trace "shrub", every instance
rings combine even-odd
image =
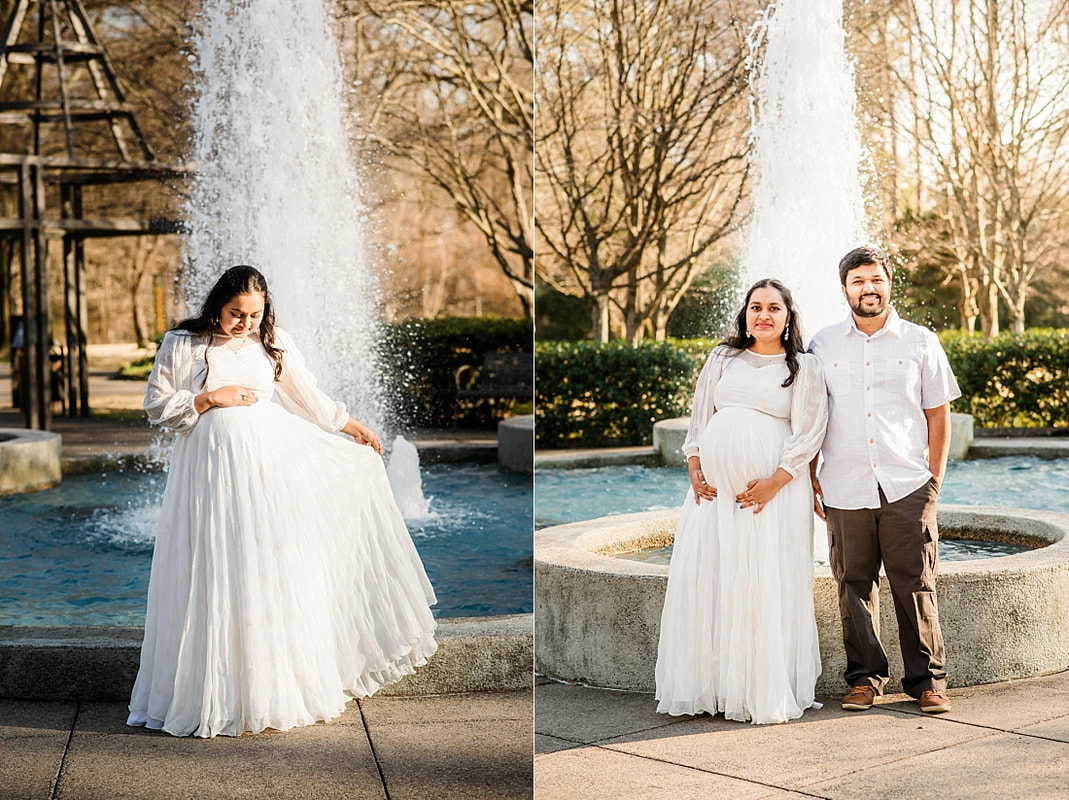
[[[537,342],[536,347],[536,441],[541,449],[598,445],[635,445],[651,443],[653,422],[689,414],[695,380],[715,340],[674,340],[663,343],[644,343],[636,348],[622,342]],[[939,335],[963,395],[953,406],[954,410],[972,414],[980,427],[1069,426],[1069,330],[1031,330],[1022,335],[1006,334],[988,341],[952,330]]]
[[[450,318],[438,320],[418,319],[384,325],[382,350],[386,384],[390,388],[392,409],[401,428],[417,426],[433,428],[452,427],[457,402],[456,373],[463,366],[471,367],[464,376],[468,386],[478,385],[480,367],[486,354],[495,351],[532,352],[532,322],[528,319]],[[530,413],[531,402],[506,398],[464,398],[459,410],[457,423],[466,427],[489,427],[508,412]],[[117,377],[146,380],[151,371],[155,357],[149,356],[128,363],[119,369]]]
[[[146,356],[134,360],[125,364],[120,367],[114,377],[127,380],[143,380],[147,381],[154,365],[155,356]]]
[[[983,427],[1040,427],[1069,425],[1069,330],[1034,329],[1019,335],[1005,334],[986,341],[978,335],[968,335],[957,331],[943,332],[940,336],[963,396],[954,403],[954,410],[972,414],[977,425]]]
[[[535,320],[538,340],[562,340],[575,341],[590,338],[593,326],[593,310],[591,302],[583,298],[564,294],[544,285],[537,285],[535,291]]]
[[[437,320],[417,319],[384,325],[383,362],[388,372],[385,383],[391,388],[393,409],[401,427],[452,427],[457,402],[456,375],[460,367],[469,366],[464,378],[470,386],[478,383],[479,369],[486,354],[495,351],[532,352],[533,329],[531,319],[449,318]],[[490,427],[514,405],[509,398],[465,398],[460,408],[457,423],[467,427]]]
[[[536,443],[545,448],[611,444],[616,445],[637,445],[651,443],[653,424],[659,420],[689,414],[695,380],[707,353],[714,344],[706,339],[632,345],[619,341],[604,344],[595,342],[539,342],[536,346]]]

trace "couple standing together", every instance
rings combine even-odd
[[[893,272],[885,253],[866,247],[853,250],[841,259],[838,271],[851,316],[816,333],[806,353],[790,291],[774,278],[758,281],[748,292],[731,334],[711,353],[697,383],[690,426],[684,446],[693,493],[680,514],[662,619],[656,674],[658,711],[670,714],[723,713],[727,719],[767,724],[797,718],[815,702],[815,682],[821,670],[813,597],[813,511],[827,521],[830,565],[836,581],[846,658],[844,710],[870,709],[888,682],[888,660],[879,638],[878,574],[882,563],[893,595],[904,667],[903,688],[927,712],[948,711],[944,649],[936,605],[937,546],[936,501],[946,466],[950,434],[949,403],[961,395],[936,335],[901,319],[888,304]]]

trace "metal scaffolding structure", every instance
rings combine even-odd
[[[52,420],[53,369],[65,375],[63,405],[69,415],[88,416],[87,321],[84,239],[180,232],[182,226],[174,220],[125,217],[87,217],[83,193],[87,186],[173,179],[188,174],[186,167],[162,165],[155,157],[80,0],[16,0],[4,26],[0,54],[0,132],[6,133],[0,159],[0,196],[6,216],[0,216],[0,286],[11,288],[17,262],[21,287],[22,344],[17,375],[27,427],[48,430]],[[64,334],[58,346],[53,345],[48,247],[50,240],[62,240]],[[5,313],[14,316],[14,295]]]

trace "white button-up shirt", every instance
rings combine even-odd
[[[852,316],[822,329],[811,339],[810,350],[822,361],[829,398],[829,421],[822,449],[823,463],[818,474],[826,505],[841,509],[879,508],[879,487],[889,502],[897,501],[924,485],[933,476],[928,467],[928,428],[924,410],[935,408],[962,396],[937,336],[928,329],[902,320],[892,308],[884,327],[870,336],[857,329]]]

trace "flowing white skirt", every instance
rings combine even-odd
[[[656,675],[658,711],[674,715],[722,712],[727,719],[760,723],[781,722],[798,717],[813,703],[815,682],[821,670],[813,598],[813,492],[807,475],[794,479],[758,514],[738,506],[734,499],[751,480],[774,474],[783,442],[790,433],[788,422],[751,409],[726,407],[713,416],[700,442],[703,473],[718,490],[717,499],[696,504],[689,489],[676,532],[662,617]]]
[[[365,696],[411,672],[435,652],[434,593],[392,496],[381,458],[369,448],[325,432],[269,401],[251,407],[218,408],[205,413],[187,437],[179,436],[174,447],[153,556],[141,665],[132,694],[128,724],[205,737],[289,728],[339,716],[352,696]]]

